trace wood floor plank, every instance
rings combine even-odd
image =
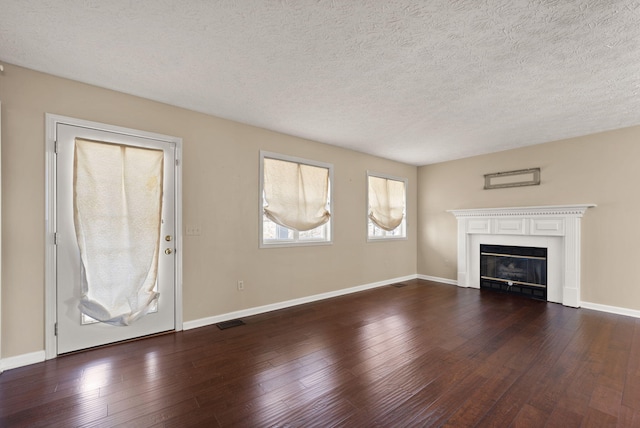
[[[616,418],[620,412],[622,401],[622,392],[610,388],[604,385],[599,384],[594,386],[589,403],[589,407],[593,408]]]
[[[582,424],[583,418],[583,414],[571,409],[566,408],[562,406],[557,406],[549,416],[547,420],[547,427],[579,428]],[[630,427],[634,425],[626,425]]]
[[[550,335],[536,348],[531,348],[526,351],[532,353],[536,356],[529,365],[525,367],[520,378],[509,387],[504,393],[506,399],[500,400],[487,412],[478,425],[482,427],[499,427],[508,426],[515,418],[523,406],[534,397],[545,393],[544,384],[545,380],[566,380],[566,376],[555,366],[574,335],[573,331],[565,329],[557,329]]]
[[[510,368],[502,367],[494,370],[483,385],[471,391],[459,408],[453,412],[448,410],[451,415],[443,426],[451,428],[465,426],[472,426],[485,415],[488,409],[492,408],[498,400],[504,398],[500,394],[507,390],[517,379],[521,375]]]
[[[624,406],[621,406],[618,413],[618,418],[617,427],[636,427],[640,426],[640,411]]]
[[[606,428],[610,427],[613,428],[617,426],[617,418],[592,408],[589,408],[583,420],[582,427],[589,428]]]
[[[527,404],[522,407],[514,420],[509,427],[516,428],[544,427],[547,421],[549,415],[547,413]]]
[[[211,326],[95,349],[8,371],[0,375],[0,427],[54,426],[227,427],[299,426],[380,427],[412,426],[483,427],[584,427],[593,426],[640,427],[640,320],[506,295],[412,279],[404,287],[384,287],[245,318],[245,325],[224,330]]]

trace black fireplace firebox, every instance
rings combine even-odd
[[[537,299],[547,300],[547,248],[489,245],[480,245],[480,289],[487,289],[510,293]]]

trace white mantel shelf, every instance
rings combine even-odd
[[[547,286],[548,300],[572,307],[580,307],[581,220],[587,209],[596,207],[595,203],[566,205],[465,209],[447,210],[458,219],[458,286],[480,288],[479,267],[479,244],[490,244],[546,247],[548,251],[548,282]]]
[[[563,216],[570,215],[574,215],[582,217],[588,208],[596,207],[596,204],[574,204],[572,205],[562,205],[540,206],[492,208],[465,209],[447,210],[457,218],[462,217],[490,217],[519,216],[538,216],[559,215]]]

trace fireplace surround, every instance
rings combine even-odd
[[[457,257],[458,272],[457,277],[457,285],[463,287],[480,288],[480,245],[495,245],[545,248],[547,252],[547,300],[573,307],[580,307],[581,219],[588,208],[595,207],[595,204],[567,205],[447,210],[456,217],[458,223],[457,242],[458,246]]]

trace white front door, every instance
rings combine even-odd
[[[139,337],[175,329],[175,292],[176,246],[175,195],[176,143],[125,133],[108,131],[63,123],[56,123],[56,138],[57,142],[55,200],[56,234],[56,292],[57,354],[64,353]],[[164,154],[162,171],[163,179],[158,252],[156,290],[159,296],[151,311],[129,325],[113,325],[93,320],[82,313],[79,307],[83,286],[83,269],[74,221],[74,178],[75,146],[77,138],[102,143],[156,150],[161,150]],[[116,230],[112,236],[119,236]]]

